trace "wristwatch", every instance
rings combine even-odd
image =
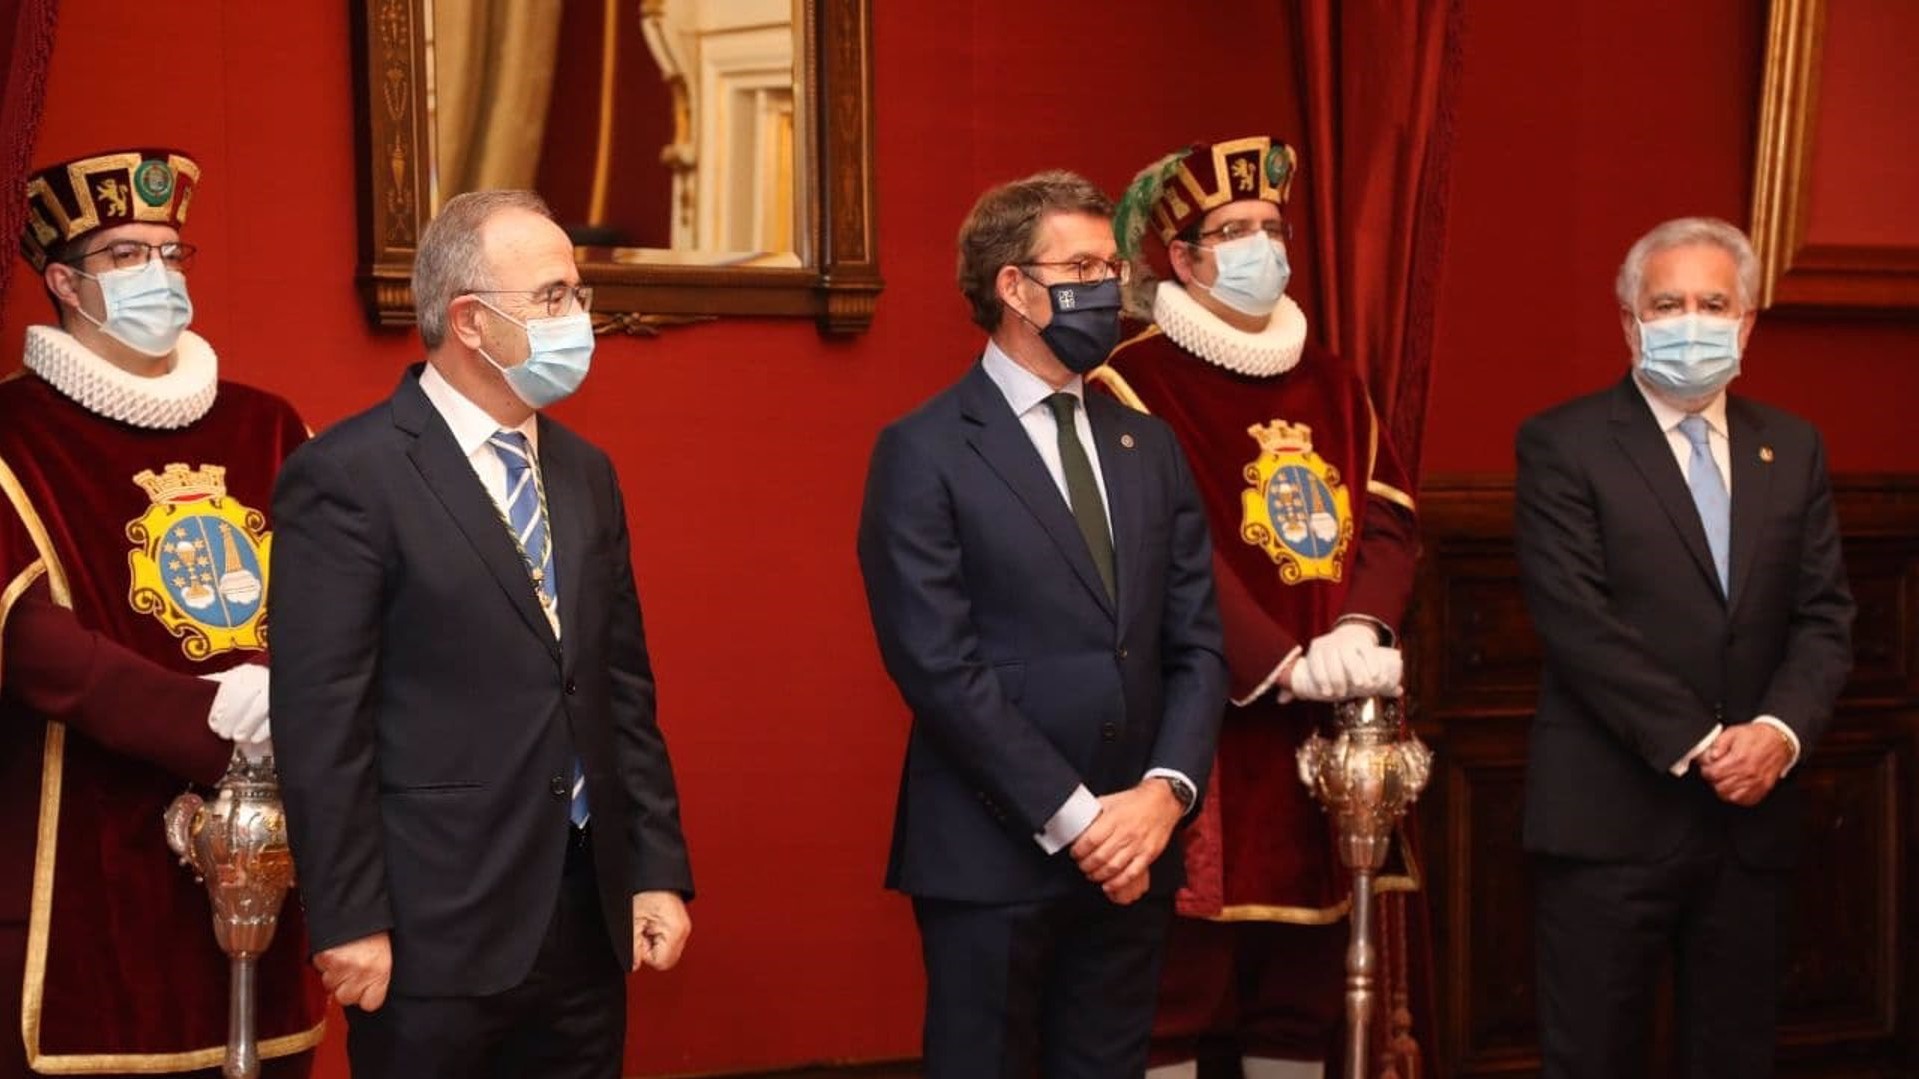
[[[1181,804],[1182,814],[1190,812],[1196,802],[1196,792],[1190,783],[1178,776],[1160,774],[1155,777],[1163,780],[1167,783],[1176,799]]]

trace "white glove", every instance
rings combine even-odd
[[[200,676],[219,685],[208,718],[209,727],[220,737],[243,745],[267,742],[270,738],[268,685],[269,675],[267,667],[256,664],[243,664],[228,670]]]
[[[1347,622],[1338,625],[1310,643],[1304,655],[1294,664],[1289,687],[1296,696],[1312,700],[1335,701],[1362,697],[1400,694],[1404,660],[1397,650],[1379,645],[1376,630],[1363,623]]]
[[[1313,701],[1330,702],[1338,699],[1316,683],[1311,669],[1303,655],[1294,661],[1287,676],[1287,688],[1295,699]]]

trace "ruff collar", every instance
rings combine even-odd
[[[176,345],[174,369],[158,377],[141,377],[122,370],[90,350],[65,331],[55,327],[38,325],[27,328],[24,365],[66,396],[97,415],[141,428],[170,430],[186,427],[205,416],[215,400],[218,376],[218,359],[207,341],[188,330],[182,333]]]
[[[1176,282],[1163,281],[1158,284],[1153,307],[1153,319],[1167,337],[1187,351],[1219,367],[1251,377],[1270,377],[1288,372],[1299,362],[1308,326],[1304,314],[1290,297],[1282,295],[1268,325],[1261,331],[1249,332],[1233,327],[1202,306]]]

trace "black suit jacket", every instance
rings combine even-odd
[[[1797,733],[1805,760],[1819,741],[1850,668],[1850,629],[1854,607],[1847,587],[1823,444],[1814,427],[1790,414],[1734,396],[1727,399],[1731,471],[1730,596],[1721,593],[1697,509],[1666,437],[1631,379],[1541,414],[1522,426],[1517,441],[1516,539],[1526,600],[1546,655],[1541,692],[1530,740],[1524,842],[1531,851],[1591,859],[1651,861],[1690,838],[1715,844],[1725,837],[1745,862],[1758,867],[1788,867],[1799,846],[1797,769],[1758,806],[1744,809],[1722,803],[1694,768],[1680,779],[1667,772],[1715,726],[1775,715]]]
[[[389,400],[326,431],[289,458],[276,487],[271,601],[273,734],[296,867],[315,952],[382,930],[392,931],[394,991],[418,995],[483,995],[516,985],[530,971],[557,899],[566,844],[573,758],[583,762],[591,807],[595,865],[608,934],[622,962],[632,965],[631,894],[642,890],[692,891],[669,756],[654,716],[654,687],[630,563],[625,512],[614,471],[605,455],[554,421],[539,418],[539,453],[560,593],[561,638],[556,641],[499,511],[419,385],[416,365]]]
[[[1207,522],[1182,454],[1165,424],[1092,393],[1085,400],[1105,482],[1115,550],[1117,600],[1109,599],[1070,510],[1021,424],[983,368],[976,364],[962,381],[882,432],[872,456],[859,531],[859,558],[882,657],[914,716],[897,807],[888,884],[916,896],[983,902],[1015,902],[1069,894],[1088,885],[1065,852],[1048,858],[1032,839],[1082,782],[1096,795],[1136,785],[1149,767],[1172,767],[1203,785],[1209,773],[1224,696],[1224,668],[1212,580]],[[1167,893],[1180,879],[1176,843],[1153,868],[1152,889]]]

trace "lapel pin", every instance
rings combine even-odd
[[[1761,446],[1758,455],[1761,462],[1770,463],[1774,460],[1774,450],[1769,446]]]
[[[1119,440],[1122,447],[1131,449],[1135,445],[1135,441],[1133,437],[1129,432],[1121,435]]]

